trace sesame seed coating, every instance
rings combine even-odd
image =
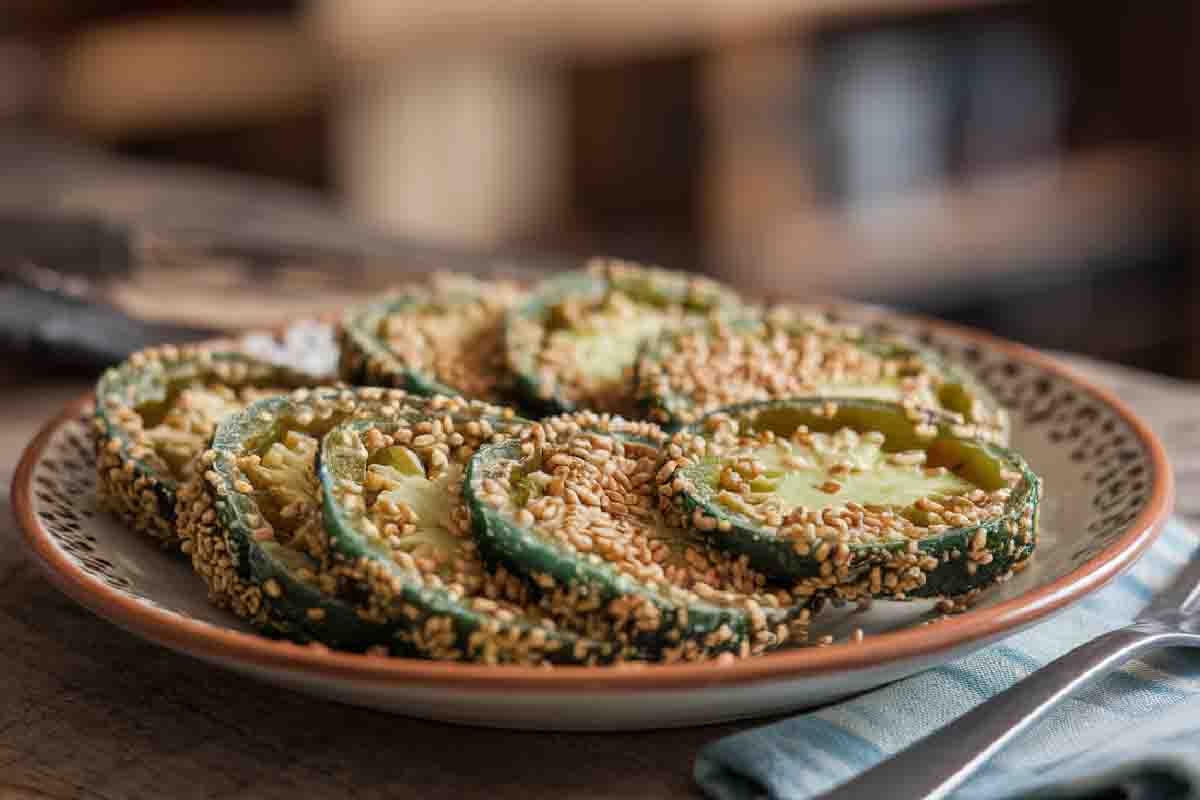
[[[677,519],[706,534],[711,545],[748,556],[750,565],[775,580],[792,580],[795,596],[828,595],[847,602],[880,595],[895,599],[934,594],[957,595],[1000,579],[1009,569],[1028,557],[1036,543],[1036,508],[1042,485],[1014,453],[980,440],[953,437],[950,423],[926,411],[914,422],[903,405],[840,398],[831,415],[828,401],[813,399],[747,405],[709,415],[702,422],[673,436],[670,444],[687,462],[658,484],[661,495],[669,497]],[[919,428],[933,427],[937,436],[925,446]]]
[[[180,545],[173,519],[177,487],[192,475],[194,458],[203,451],[220,418],[261,397],[272,395],[312,381],[312,377],[278,367],[239,353],[211,351],[203,348],[166,346],[139,351],[123,363],[106,371],[98,381],[92,429],[101,504],[132,529],[151,536],[172,550]]]
[[[214,600],[272,634],[344,648],[448,660],[470,660],[485,663],[602,663],[620,655],[612,643],[587,639],[530,616],[522,605],[524,585],[502,571],[487,571],[474,552],[461,495],[462,465],[478,445],[496,438],[515,423],[510,410],[453,397],[415,397],[400,390],[316,390],[264,401],[226,419],[215,434],[207,474],[187,491],[188,506],[179,515],[195,570],[206,580]],[[423,517],[419,499],[449,498],[443,517]],[[425,494],[404,491],[405,477],[419,479]],[[265,409],[271,422],[257,422]]]
[[[471,532],[471,520],[463,496],[463,468],[481,445],[502,439],[520,423],[514,420],[471,418],[460,409],[439,419],[378,422],[371,420],[347,424],[325,436],[320,477],[333,514],[325,515],[335,556],[364,567],[367,613],[392,621],[409,617],[414,624],[397,628],[395,635],[407,639],[432,619],[440,619],[448,634],[435,642],[413,637],[412,648],[425,657],[539,665],[557,663],[610,663],[624,657],[624,651],[607,640],[590,638],[589,631],[560,626],[527,601],[527,586],[502,567],[493,570],[483,563]],[[428,431],[412,437],[411,447],[395,443],[417,430]]]
[[[651,419],[672,428],[695,422],[705,415],[725,406],[793,397],[832,396],[869,397],[947,412],[959,423],[972,422],[972,431],[960,434],[1004,440],[1006,428],[999,407],[982,388],[971,383],[936,356],[899,337],[868,338],[856,326],[834,323],[820,313],[782,306],[760,317],[710,320],[709,324],[662,336],[645,349],[637,361],[637,401]]]
[[[487,552],[534,583],[541,606],[560,622],[584,627],[656,658],[668,660],[708,660],[726,652],[747,656],[803,639],[810,613],[805,601],[797,604],[785,589],[770,586],[741,559],[711,548],[684,526],[668,526],[654,485],[672,466],[663,449],[667,437],[655,425],[589,412],[581,412],[533,423],[522,431],[518,440],[482,450],[471,465],[466,488],[478,513],[476,533]]]
[[[527,302],[514,308],[508,315],[505,333],[508,368],[514,373],[519,391],[532,409],[554,413],[584,408],[629,415],[634,409],[632,394],[633,371],[639,347],[647,340],[664,332],[697,323],[741,306],[735,293],[710,280],[617,260],[596,259],[581,272],[569,273],[550,279],[536,288]]]
[[[350,383],[398,387],[420,394],[459,394],[496,403],[507,397],[509,381],[505,361],[502,331],[505,312],[525,296],[512,281],[490,281],[449,273],[437,273],[425,284],[403,287],[385,299],[347,312],[339,326],[339,374]]]
[[[396,389],[298,389],[289,395],[267,398],[224,418],[215,431],[211,448],[200,457],[207,469],[195,475],[181,488],[176,508],[178,530],[195,571],[207,583],[211,601],[243,617],[266,632],[303,642],[320,641],[333,647],[359,649],[378,642],[378,625],[365,618],[352,599],[340,596],[344,576],[330,558],[329,543],[322,520],[314,467],[320,435],[344,419],[367,414],[394,416],[407,406],[410,396]]]

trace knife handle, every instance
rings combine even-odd
[[[128,316],[115,307],[86,301],[57,292],[20,284],[0,284],[0,352],[31,363],[42,373],[69,371],[94,374],[121,361],[135,351],[155,344],[195,342],[219,335],[214,331],[139,320]]]

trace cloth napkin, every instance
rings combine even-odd
[[[715,741],[700,752],[694,766],[694,778],[708,796],[717,800],[760,798],[799,800],[831,789],[930,733],[1074,647],[1131,621],[1197,552],[1200,536],[1183,523],[1173,519],[1152,547],[1131,570],[1100,591],[1051,620],[965,658],[829,707]],[[1200,650],[1175,649],[1149,655],[1072,697],[996,757],[952,796],[964,800],[998,800],[1010,798],[1200,799]]]

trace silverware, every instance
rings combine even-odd
[[[885,797],[891,800],[936,800],[947,797],[978,768],[1074,692],[1108,674],[1134,658],[1157,649],[1178,646],[1200,646],[1200,558],[1188,565],[1172,586],[1160,594],[1132,624],[1081,645],[931,735],[821,797],[825,800],[858,800],[871,797]]]

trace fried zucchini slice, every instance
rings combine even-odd
[[[197,571],[205,578],[215,603],[233,610],[268,635],[344,649],[486,663],[600,663],[614,649],[519,615],[520,581],[482,571],[467,540],[456,536],[465,512],[454,507],[455,477],[476,446],[514,423],[510,410],[457,398],[416,396],[392,388],[302,391],[257,403],[223,421],[202,460],[207,471],[181,490],[180,525]],[[408,530],[402,520],[423,512],[425,525]]]
[[[299,389],[288,395],[259,401],[225,418],[215,431],[210,448],[202,454],[194,475],[178,490],[177,521],[185,552],[190,554],[194,571],[206,582],[212,603],[231,610],[265,634],[304,643],[315,642],[341,649],[362,650],[379,646],[391,652],[390,632],[362,616],[353,599],[345,593],[338,567],[332,563],[322,519],[320,491],[315,472],[320,437],[339,424],[356,417],[395,418],[404,411],[413,412],[413,397],[400,389]]]
[[[509,281],[487,281],[465,275],[442,273],[433,276],[428,285],[410,286],[385,299],[348,311],[338,328],[340,376],[350,384],[401,388],[417,394],[459,395],[499,403],[511,393],[503,344],[504,313],[524,295],[516,284]]]
[[[597,638],[612,639],[646,659],[673,662],[751,655],[803,638],[810,612],[782,589],[771,588],[739,558],[716,551],[688,531],[668,524],[658,505],[654,480],[666,459],[663,434],[656,426],[587,411],[530,424],[518,439],[485,446],[470,461],[464,491],[483,558],[527,579],[541,608],[560,623],[583,628]]]
[[[672,431],[722,407],[794,397],[866,397],[946,412],[976,427],[974,435],[1004,443],[1008,434],[1007,414],[985,388],[935,354],[901,337],[873,338],[865,336],[857,326],[835,323],[817,311],[804,314],[790,307],[758,319],[716,320],[709,324],[660,337],[645,348],[638,361],[636,396],[644,415]]]
[[[143,350],[103,373],[97,384],[92,424],[100,502],[132,529],[156,538],[163,546],[174,550],[180,543],[174,525],[177,487],[190,476],[194,458],[204,450],[220,419],[259,398],[280,393],[315,382],[313,376],[283,368],[240,353],[168,346]]]
[[[704,278],[613,260],[594,260],[582,271],[563,274],[539,284],[527,301],[513,308],[506,317],[505,342],[508,368],[512,372],[519,401],[535,416],[589,409],[630,415],[634,408],[632,394],[632,372],[640,348],[647,341],[667,331],[696,323],[740,307],[740,300],[733,291]]]
[[[440,415],[424,414],[401,421],[379,422],[368,420],[347,423],[326,435],[322,445],[319,471],[331,548],[342,561],[354,566],[359,584],[366,588],[366,613],[384,623],[404,622],[395,635],[421,656],[439,659],[528,664],[600,664],[621,660],[630,652],[615,642],[590,638],[552,621],[527,599],[528,586],[502,567],[490,571],[480,558],[463,493],[464,467],[483,443],[501,440],[517,421],[449,413]]]
[[[747,404],[717,412],[675,435],[674,442],[684,454],[660,478],[660,491],[669,498],[682,523],[703,532],[713,546],[748,557],[750,565],[774,579],[795,582],[797,594],[825,594],[844,599],[868,597],[962,597],[1022,570],[1036,545],[1041,482],[1017,453],[986,441],[960,436],[959,426],[944,415],[862,398],[807,399]]]

